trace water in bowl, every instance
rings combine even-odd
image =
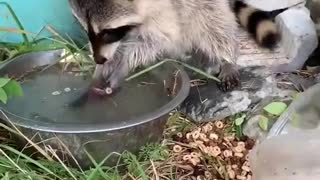
[[[115,95],[102,99],[100,98],[90,99],[85,105],[74,108],[68,106],[70,102],[79,97],[90,83],[90,78],[83,76],[77,76],[76,74],[68,72],[62,72],[60,66],[54,66],[44,71],[32,73],[26,77],[22,85],[24,96],[10,100],[6,106],[6,110],[15,115],[23,118],[27,120],[40,121],[51,123],[80,124],[106,124],[115,125],[120,123],[125,124],[130,123],[130,119],[132,119],[148,113],[153,112],[162,107],[173,98],[168,95],[165,83],[168,79],[172,79],[175,68],[167,66],[151,72],[146,75],[130,81],[123,84],[122,88]],[[144,81],[144,85],[140,84]]]

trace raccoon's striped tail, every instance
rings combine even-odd
[[[266,48],[273,49],[279,41],[281,38],[280,33],[274,21],[275,16],[288,9],[288,8],[281,9],[269,12],[257,9],[247,4],[241,0],[235,0],[235,2],[233,2],[233,9],[236,16],[241,26],[244,27],[247,31],[253,35],[257,43],[261,46]]]

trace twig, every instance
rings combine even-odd
[[[160,180],[159,177],[159,176],[157,172],[156,168],[153,161],[151,160],[150,160],[152,167],[156,180]]]

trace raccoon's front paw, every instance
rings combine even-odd
[[[113,60],[115,61],[106,62],[103,67],[102,77],[105,85],[104,86],[106,93],[109,94],[110,94],[120,87],[122,82],[126,79],[125,78],[129,73],[129,67],[127,62],[125,61],[119,61]]]
[[[235,66],[236,65],[230,64],[224,64],[221,68],[221,70],[218,77],[221,81],[222,82],[218,83],[218,87],[223,91],[226,92],[232,90],[240,85],[240,74],[238,70]]]

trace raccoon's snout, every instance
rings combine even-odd
[[[94,60],[96,63],[97,64],[103,65],[104,63],[108,62],[108,59],[105,57],[99,54],[98,55],[94,55]]]

